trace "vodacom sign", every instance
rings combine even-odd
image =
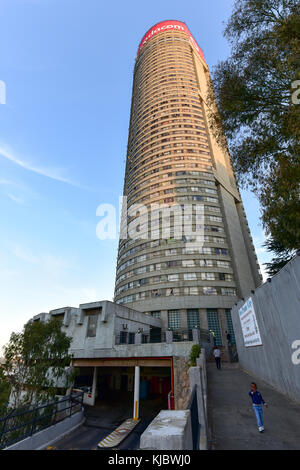
[[[190,41],[197,51],[203,60],[205,60],[203,52],[200,48],[188,29],[184,23],[177,21],[166,21],[159,23],[154,26],[150,29],[147,32],[144,36],[139,46],[137,56],[141,49],[147,42],[150,39],[157,34],[170,30],[182,31],[186,33],[189,37]]]

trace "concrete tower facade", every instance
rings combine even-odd
[[[135,63],[124,192],[127,199],[128,221],[140,234],[140,238],[125,236],[119,243],[115,291],[115,301],[135,309],[161,318],[166,328],[189,330],[196,325],[214,330],[219,345],[226,345],[225,330],[232,332],[230,309],[238,299],[244,297],[262,282],[259,268],[246,218],[229,155],[219,147],[208,127],[208,110],[205,100],[209,77],[209,70],[201,50],[185,24],[178,21],[165,21],[156,25],[147,32],[140,43]],[[157,206],[180,206],[183,219],[196,233],[200,233],[200,245],[191,242],[192,238],[186,235],[174,236],[174,226],[182,226],[172,211],[167,218],[164,213],[160,219],[153,218],[153,213],[161,215]],[[152,209],[151,215],[144,215],[141,223],[141,212],[137,205]],[[164,218],[170,222],[170,233],[161,231]],[[201,207],[201,216],[197,216],[197,208]],[[191,214],[186,208],[191,208]]]

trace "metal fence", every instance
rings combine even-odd
[[[73,393],[60,399],[38,406],[24,407],[11,410],[5,417],[0,418],[0,450],[33,435],[34,434],[71,416],[82,409],[83,403],[83,392],[79,391],[80,392]]]
[[[141,333],[140,343],[137,343],[136,340],[135,333],[125,332],[121,332],[115,335],[115,345],[129,344],[162,343],[166,342],[166,330],[161,331],[155,331],[155,333]],[[172,341],[174,342],[193,341],[193,329],[187,329],[185,330],[181,329],[172,329],[173,337]],[[200,341],[203,342],[210,343],[210,331],[200,328]]]
[[[198,414],[197,390],[197,385],[194,385],[190,398],[187,408],[190,410],[191,414],[192,438],[193,442],[193,450],[199,450],[200,430],[200,426]]]
[[[156,343],[161,343],[166,342],[166,335],[164,331],[159,332],[154,334],[142,333],[141,334],[140,342],[138,342],[137,343],[134,332],[132,335],[128,334],[127,335],[122,332],[119,334],[115,335],[115,344],[117,345],[128,344],[135,344]]]

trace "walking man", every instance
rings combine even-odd
[[[263,415],[262,404],[266,406],[266,408],[268,407],[267,403],[264,400],[262,396],[258,390],[257,391],[257,386],[255,383],[251,383],[251,389],[249,393],[249,395],[252,399],[253,407],[256,417],[258,429],[260,433],[264,432],[263,419]]]
[[[214,349],[213,353],[215,358],[216,364],[217,369],[221,369],[221,353],[220,349],[216,346]]]

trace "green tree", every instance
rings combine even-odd
[[[262,223],[268,235],[285,250],[293,250],[300,247],[300,92],[300,0],[237,0],[234,5],[234,10],[226,26],[225,35],[230,42],[232,49],[230,57],[216,66],[207,99],[210,110],[210,125],[220,144],[227,149],[227,140],[229,147],[239,184],[253,190],[259,198],[262,211]],[[217,98],[218,114],[214,109],[215,97]]]
[[[4,371],[1,365],[0,366],[0,416],[6,412],[8,400],[9,400],[10,390],[10,386],[6,376],[5,377]]]
[[[12,333],[9,342],[4,349],[4,354],[5,362],[3,367],[7,378],[11,387],[11,405],[16,408],[25,404],[30,404],[54,397],[57,392],[59,379],[63,379],[65,388],[69,387],[73,380],[73,375],[66,373],[66,368],[70,365],[71,357],[68,352],[70,346],[71,340],[61,328],[61,321],[54,318],[47,322],[30,322],[25,325],[21,333]]]

